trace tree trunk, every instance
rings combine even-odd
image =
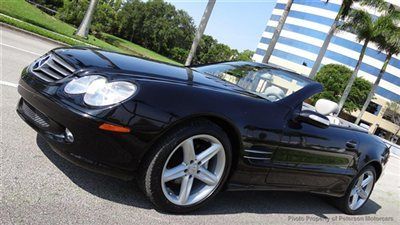
[[[76,35],[82,37],[87,38],[93,15],[95,11],[96,6],[98,2],[98,0],[90,0],[89,6],[82,21],[75,34]]]
[[[201,21],[198,28],[194,39],[189,53],[185,63],[185,66],[187,66],[191,65],[191,63],[195,55],[197,48],[208,22],[210,16],[216,1],[217,0],[209,0],[205,10],[202,17]]]
[[[388,53],[387,57],[386,58],[378,76],[374,83],[372,88],[361,110],[360,114],[359,114],[355,123],[358,124],[359,124],[360,121],[368,106],[372,99],[374,95],[375,91],[379,84],[381,79],[383,76],[386,70],[388,64],[391,58],[392,54]]]
[[[276,44],[279,38],[281,32],[286,20],[291,8],[292,4],[293,4],[293,0],[288,0],[283,13],[274,32],[273,37],[272,37],[262,61],[264,63],[268,63],[271,57]]]
[[[133,24],[132,27],[132,31],[130,39],[130,42],[133,42],[133,40],[135,29],[135,24]]]
[[[344,7],[344,3],[342,3],[341,7],[329,31],[325,39],[323,44],[320,49],[317,57],[313,65],[313,67],[309,75],[310,80],[311,79],[314,79],[318,71],[325,54],[328,48],[330,42],[337,28],[338,24],[340,18]]]
[[[351,91],[352,85],[353,85],[355,80],[357,77],[358,72],[361,66],[364,55],[369,42],[369,39],[366,39],[363,46],[356,66],[354,71],[351,76],[345,89],[340,100],[339,105],[338,115],[339,115],[344,106],[345,103]]]

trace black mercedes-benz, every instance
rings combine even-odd
[[[147,60],[127,55],[90,48],[57,48],[41,57],[23,70],[18,88],[21,98],[17,108],[18,114],[47,141],[53,150],[66,159],[84,168],[124,179],[136,178],[140,186],[156,208],[164,211],[178,213],[188,212],[206,204],[221,190],[278,190],[308,192],[331,196],[335,204],[346,213],[354,214],[364,205],[372,192],[375,183],[381,176],[389,155],[389,150],[382,141],[358,127],[336,117],[337,104],[326,100],[319,100],[314,108],[303,102],[323,89],[322,85],[301,75],[275,66],[250,62],[228,62],[192,67],[180,67]]]

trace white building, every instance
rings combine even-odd
[[[294,70],[305,75],[309,74],[320,49],[327,34],[337,14],[342,2],[341,0],[331,0],[328,2],[325,0],[294,0],[292,7],[275,48],[269,62],[284,67]],[[391,60],[376,92],[376,97],[373,101],[363,117],[363,122],[371,126],[370,131],[383,136],[389,137],[396,132],[399,126],[398,124],[394,124],[383,118],[389,118],[385,114],[386,102],[396,100],[400,100],[400,56],[394,56]],[[332,63],[345,65],[351,69],[355,68],[363,43],[357,42],[355,35],[348,32],[340,31],[334,35],[322,62],[323,65]],[[384,53],[380,53],[375,44],[369,43],[359,74],[359,75],[372,83],[374,82],[382,66],[386,56]],[[287,0],[278,0],[259,43],[253,58],[256,62],[261,62],[271,38],[285,7]],[[386,1],[400,8],[400,0],[388,0]],[[379,12],[372,9],[367,9],[369,13],[375,16],[379,16]],[[354,8],[360,8],[359,4],[355,4]],[[358,115],[358,111],[352,115],[354,116]],[[349,120],[355,119],[350,116]]]

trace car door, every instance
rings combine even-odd
[[[307,190],[332,189],[336,190],[343,189],[351,178],[352,170],[350,168],[357,156],[357,147],[358,143],[357,132],[340,126],[332,125],[325,128],[318,127],[304,122],[296,122],[289,120],[286,127],[284,128],[282,137],[278,148],[275,152],[272,159],[272,168],[268,174],[266,182],[271,185],[285,186],[289,188],[302,188]]]

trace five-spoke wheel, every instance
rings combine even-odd
[[[336,206],[344,212],[348,214],[356,214],[361,208],[368,200],[373,190],[376,179],[376,172],[374,166],[368,166],[359,172],[359,173],[353,180],[350,184],[344,196],[339,198],[335,199]]]
[[[142,184],[144,191],[157,208],[162,210],[176,213],[180,213],[194,210],[213,198],[222,187],[227,178],[231,162],[231,144],[229,138],[221,127],[209,121],[203,120],[198,121],[193,121],[172,131],[161,140],[158,144],[154,146],[153,155],[148,156],[148,160],[144,165]]]
[[[356,210],[360,208],[365,202],[368,198],[372,190],[374,182],[374,174],[370,171],[366,171],[360,175],[357,181],[358,182],[355,182],[351,191],[350,196],[348,200],[349,208],[352,210]]]
[[[208,195],[214,191],[222,177],[224,170],[226,158],[223,146],[218,139],[209,135],[202,134],[193,136],[187,139],[177,146],[171,154],[165,164],[162,175],[162,188],[164,193],[168,200],[178,205],[190,205],[205,199]]]

